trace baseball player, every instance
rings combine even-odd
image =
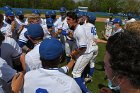
[[[45,23],[43,19],[41,18],[41,14],[40,10],[33,10],[32,13],[39,16],[39,22],[41,25],[45,25]]]
[[[23,86],[24,93],[41,93],[39,92],[48,93],[82,93],[82,92],[76,82],[70,77],[65,74],[64,74],[58,70],[58,66],[61,60],[61,57],[64,51],[64,48],[61,42],[55,38],[47,38],[40,44],[39,49],[39,53],[41,61],[42,66],[43,67],[36,70],[33,70],[25,74],[24,83],[24,88]],[[31,85],[32,83],[32,87]]]
[[[114,17],[110,16],[107,20],[106,18],[105,25],[105,31],[102,32],[104,37],[106,40],[110,37],[112,32],[113,32],[112,24],[113,24],[112,20],[114,20],[112,18]]]
[[[92,42],[92,48],[90,47],[91,48],[93,52],[93,56],[90,61],[89,66],[90,64],[89,69],[90,67],[88,74],[88,78],[85,78],[85,82],[89,81],[89,79],[90,81],[94,72],[95,63],[97,54],[98,54],[98,45],[96,43],[97,38],[98,40],[98,36],[96,31],[96,27],[94,25],[96,19],[94,14],[92,13],[87,13],[87,16],[84,16],[84,24],[82,25],[85,31],[87,37],[87,41],[90,42]]]
[[[119,32],[123,32],[124,30],[122,28],[122,22],[121,18],[114,18],[113,23],[113,30],[112,35],[113,35]]]
[[[73,77],[76,81],[84,93],[89,93],[89,91],[86,87],[84,83],[83,83],[84,81],[82,77],[82,75],[83,71],[93,56],[94,50],[93,45],[95,44],[92,42],[87,41],[87,38],[86,33],[83,27],[78,24],[78,22],[76,14],[73,12],[68,12],[67,15],[67,22],[69,26],[70,29],[73,30],[73,38],[76,40],[77,48],[76,50],[72,51],[71,55],[75,55],[75,58],[77,58],[72,72],[73,76]]]
[[[33,49],[34,45],[25,35],[26,35],[27,28],[28,26],[25,26],[23,30],[21,32],[19,36],[18,43],[21,48],[26,48],[24,50],[29,51],[27,50]],[[39,23],[39,17],[37,15],[33,15],[33,14],[29,16],[28,19],[28,25],[30,24],[34,24]],[[26,47],[26,46],[27,46],[28,47]]]
[[[11,91],[10,83],[8,82],[12,82],[11,81],[13,77],[16,73],[16,70],[15,70],[8,65],[7,62],[0,57],[0,86],[4,92],[0,92],[1,93],[10,93]]]
[[[24,15],[22,10],[18,10],[17,12],[16,10],[16,15],[15,19],[16,23],[17,24],[16,29],[18,33],[18,34],[22,31],[24,26],[25,26],[25,20]]]
[[[39,53],[39,48],[41,41],[42,43],[43,37],[43,31],[42,27],[38,24],[31,24],[30,26],[29,24],[28,30],[28,34],[26,34],[30,37],[28,38],[33,40],[30,41],[33,41],[35,45],[35,46],[31,51],[27,53],[25,57],[26,67],[26,71],[28,71],[38,69],[42,67]],[[74,63],[72,59],[71,62],[65,66],[61,67],[60,70],[61,72],[66,73],[70,70],[68,69],[71,69]],[[48,24],[48,26],[52,26],[53,24]],[[46,37],[48,38],[52,37],[51,35],[50,37]],[[41,38],[39,39],[37,41],[37,38]],[[34,37],[34,39],[30,38],[33,37]],[[47,20],[49,21],[49,17]],[[64,54],[63,58],[65,56]],[[53,21],[51,22],[53,23]]]
[[[13,12],[9,10],[10,11],[6,11],[5,15],[6,16],[4,21],[3,19],[3,23],[1,24],[3,24],[1,28],[1,32],[6,36],[12,37],[12,34],[15,29],[14,15],[14,13]]]

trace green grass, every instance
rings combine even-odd
[[[99,91],[98,84],[102,84],[106,85],[108,83],[106,82],[108,81],[104,80],[105,76],[103,69],[103,61],[105,50],[105,44],[98,44],[99,50],[99,51],[96,62],[95,67],[95,72],[93,76],[93,81],[92,82],[87,84],[88,89],[93,93],[99,93]],[[101,37],[102,39],[101,32],[103,29],[104,31],[104,23],[100,22],[96,22],[97,33],[100,39]]]

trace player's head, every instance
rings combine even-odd
[[[13,11],[9,10],[5,12],[6,20],[7,23],[11,24],[12,21],[14,21],[15,16]]]
[[[46,18],[46,23],[48,27],[50,27],[54,26],[53,21],[53,19],[52,18],[48,18],[47,20]]]
[[[47,10],[45,13],[45,17],[46,19],[51,17],[52,12],[50,11],[52,10]]]
[[[49,31],[51,30],[52,32],[54,24],[53,23],[53,19],[51,18],[50,18],[46,19],[46,21],[47,27]]]
[[[31,42],[35,44],[39,42],[37,41],[42,41],[43,37],[44,37],[44,33],[43,29],[40,24],[29,24],[27,28],[27,32],[25,32],[25,37],[27,37]]]
[[[88,14],[87,12],[88,22],[94,24],[95,24],[96,17],[93,13],[89,12]]]
[[[43,41],[40,45],[39,50],[40,56],[40,60],[41,58],[43,68],[54,68],[58,67],[58,66],[61,61],[62,56],[64,52],[64,47],[62,43],[58,40],[56,38],[50,37],[52,38],[47,38],[44,40]]]
[[[122,21],[121,18],[114,18],[113,23],[113,24],[117,24],[122,25]]]
[[[40,16],[41,14],[40,10],[32,10],[32,13]]]
[[[16,17],[20,20],[24,20],[24,14],[22,10],[17,10],[16,13]]]
[[[76,26],[78,23],[78,19],[76,14],[74,13],[76,12],[68,12],[67,15],[67,23],[70,29],[73,30],[74,30]]]
[[[126,32],[121,32],[117,33],[109,38],[106,47],[106,53],[104,59],[105,67],[104,65],[105,71],[105,72],[107,76],[112,82],[114,86],[119,86],[121,89],[125,87],[123,86],[126,84],[131,84],[128,86],[130,86],[136,89],[138,88],[139,90],[140,86],[140,74],[139,76],[140,70],[140,47],[139,49],[140,43],[140,36],[136,33],[132,31],[124,31]]]
[[[33,14],[31,14],[28,18],[28,21],[29,25],[30,23],[34,24],[38,23],[39,24],[40,23],[40,19],[39,15]]]
[[[133,18],[131,13],[128,13],[127,15],[129,21],[132,17]]]
[[[53,9],[51,12],[53,13],[51,13],[51,17],[54,21],[56,18],[56,13]]]
[[[66,16],[66,8],[65,7],[61,7],[60,10],[60,14],[63,20]]]
[[[122,23],[122,22],[121,18],[114,18],[113,23],[113,28],[117,30],[118,29],[121,27]]]

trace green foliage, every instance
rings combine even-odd
[[[31,8],[48,9],[56,9],[54,10],[58,9],[62,6],[66,7],[67,9],[72,10],[78,7],[79,6],[84,6],[89,7],[89,11],[96,11],[109,12],[114,13],[123,12],[127,13],[128,12],[137,13],[139,11],[140,7],[140,1],[138,0],[81,0],[78,2],[74,2],[74,0],[0,0],[0,6],[2,7],[6,5],[10,5],[11,7],[24,8]]]

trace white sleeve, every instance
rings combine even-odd
[[[67,66],[62,66],[64,67],[59,68],[59,71],[63,73],[68,73],[69,70]]]
[[[8,44],[11,44],[14,48],[15,50],[16,48],[16,52],[17,50],[20,55],[22,52],[22,51],[18,44],[13,38],[8,37],[6,38],[10,38],[6,41],[10,43]]]
[[[27,72],[31,70],[32,70],[31,66],[32,68],[32,63],[30,62],[33,62],[32,58],[27,54],[31,52],[28,52],[25,56],[26,69],[26,73]]]
[[[71,93],[82,93],[82,92],[79,86],[76,82],[75,80],[70,81],[72,82],[71,87],[70,91],[71,89]]]
[[[0,87],[0,93],[4,93],[4,92],[1,86]]]
[[[12,79],[16,72],[15,70],[8,65],[5,61],[5,59],[4,61],[1,57],[0,59],[0,78],[1,78],[7,82]]]
[[[79,32],[77,36],[78,38],[78,43],[79,47],[78,45],[79,48],[84,47],[88,47],[86,46],[87,44],[87,39],[86,35],[84,31],[84,29],[79,29]]]

